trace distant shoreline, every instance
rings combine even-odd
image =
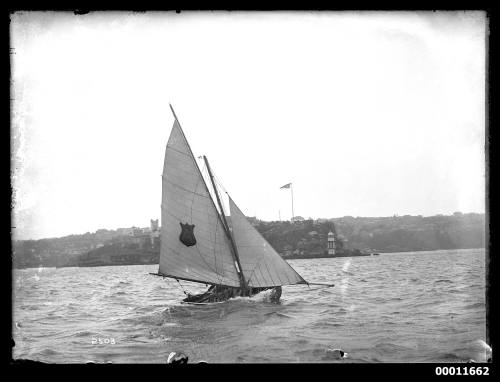
[[[122,263],[118,264],[114,263],[107,263],[95,265],[80,266],[76,265],[66,265],[58,267],[50,266],[49,267],[41,265],[37,266],[21,267],[13,267],[12,270],[33,269],[42,268],[46,269],[69,268],[88,268],[110,266],[120,266],[143,265],[158,265],[158,262],[148,262],[144,263],[132,262],[130,263]],[[289,257],[284,257],[284,260],[294,260],[321,259],[325,258],[330,259],[350,257],[372,257],[379,258],[376,254],[369,254],[353,255],[344,255],[330,256],[320,255]],[[422,251],[407,251],[385,252],[378,252],[379,256],[401,253],[426,253],[444,251],[454,251],[477,250],[485,250],[485,247],[481,247],[477,248],[463,248],[445,249],[441,249]]]
[[[329,231],[334,233],[334,245],[337,255],[356,255],[376,253],[384,253],[430,251],[442,249],[466,249],[487,247],[484,215],[471,213],[467,214],[456,213],[451,216],[399,216],[378,218],[346,217],[329,219],[303,219],[292,222],[266,222],[253,217],[247,217],[249,221],[275,251],[285,259],[312,258],[327,257]],[[100,229],[95,232],[59,238],[30,241],[13,241],[12,266],[19,269],[43,266],[48,267],[154,264],[159,262],[161,242],[161,228],[156,220],[152,220],[150,227],[132,227],[113,230]]]

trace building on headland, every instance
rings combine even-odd
[[[118,235],[125,236],[132,236],[134,231],[134,227],[129,227],[131,228],[118,228],[116,231]]]
[[[153,264],[158,263],[159,259],[160,239],[160,229],[158,219],[154,220],[150,219],[150,227],[140,228],[141,227],[120,228],[116,230],[116,237],[103,245],[92,249],[78,256],[76,263],[77,266],[123,265],[144,264]]]

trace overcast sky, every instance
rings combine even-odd
[[[99,12],[75,17],[72,13],[22,12],[11,16],[12,110],[12,152],[15,237],[20,239],[54,237],[100,229],[149,225],[149,219],[160,217],[161,177],[165,147],[174,119],[167,104],[172,104],[195,155],[206,155],[222,184],[245,214],[266,220],[291,219],[290,191],[279,187],[292,181],[295,215],[316,218],[355,216],[427,215],[485,211],[485,14],[480,12],[330,12],[247,13],[231,12],[136,13]]]

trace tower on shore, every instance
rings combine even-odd
[[[150,218],[150,222],[151,232],[150,233],[151,247],[154,247],[155,241],[155,240],[159,240],[160,234],[158,219],[155,220],[151,219]]]
[[[158,219],[155,220],[151,219],[150,220],[150,227],[152,232],[158,231],[159,229]]]
[[[335,240],[335,236],[333,232],[331,230],[328,234],[328,255],[333,256],[335,255],[336,245]]]

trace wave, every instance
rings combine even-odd
[[[336,287],[317,290],[291,286],[284,287],[280,305],[257,299],[240,298],[217,304],[200,306],[180,304],[182,293],[175,282],[157,283],[153,277],[144,277],[144,266],[79,269],[80,274],[42,271],[39,281],[27,280],[35,273],[23,273],[22,285],[13,291],[13,321],[21,324],[13,331],[16,355],[40,356],[40,349],[44,349],[43,361],[82,362],[89,359],[96,361],[164,363],[170,351],[182,350],[192,359],[203,359],[214,362],[465,362],[469,357],[478,360],[482,348],[472,342],[484,336],[485,319],[483,254],[466,252],[452,256],[436,254],[425,257],[406,254],[379,260],[359,258],[352,262],[348,271],[346,262],[305,259],[294,263],[298,272],[307,280],[334,280]],[[329,359],[325,349],[344,346],[350,357],[342,361]],[[111,347],[101,347],[90,344],[91,336],[114,337],[117,343]],[[459,269],[454,265],[458,261],[465,265]]]
[[[473,309],[484,308],[484,310],[486,306],[484,302],[478,302],[476,303],[470,304],[463,307],[463,309]]]
[[[389,342],[383,342],[375,345],[374,348],[385,353],[391,353],[389,354],[400,352],[411,350],[415,350],[409,347],[396,344]]]
[[[438,362],[467,362],[471,359],[459,354],[447,352],[448,353],[436,354],[433,359],[438,359]]]
[[[435,281],[434,280],[434,284],[443,283],[453,283],[453,281],[448,279],[439,279]]]

